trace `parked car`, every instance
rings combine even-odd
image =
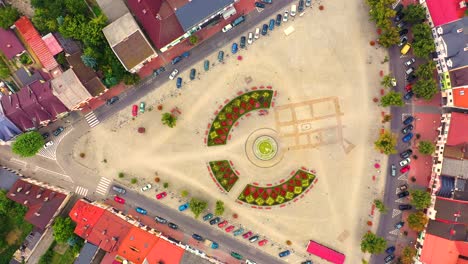
[[[247,259],[246,260],[246,264],[257,264],[257,263],[251,260]]]
[[[406,75],[409,75],[414,72],[415,68],[414,67],[410,67],[405,71]]]
[[[225,221],[220,222],[218,225],[219,228],[222,228],[228,224],[228,221],[224,220]]]
[[[402,36],[406,35],[409,31],[408,30],[407,28],[403,28],[403,29],[399,31],[399,35]]]
[[[404,7],[400,2],[394,9],[395,12],[398,13],[400,13],[403,9]]]
[[[196,69],[192,68],[190,72],[190,80],[194,80],[196,76]]]
[[[119,97],[118,96],[114,96],[112,97],[106,101],[106,105],[111,105],[118,101],[119,99]]]
[[[412,131],[414,127],[412,127],[414,126],[410,124],[410,125],[404,127],[401,131],[403,134],[407,134],[408,132]]]
[[[269,24],[269,29],[270,31],[274,30],[275,24],[275,19],[270,19]]]
[[[236,252],[231,252],[231,256],[239,260],[242,260],[243,258],[243,256]]]
[[[272,0],[261,0],[261,2],[268,4],[272,4]]]
[[[407,158],[399,162],[400,166],[403,167],[409,164],[411,160],[410,158]]]
[[[289,255],[290,255],[290,251],[289,250],[285,250],[285,251],[279,253],[279,257],[285,257]]]
[[[178,225],[177,225],[173,223],[169,222],[168,225],[170,228],[174,229],[178,229]]]
[[[145,111],[145,102],[140,102],[139,107],[139,109],[140,113],[144,113]]]
[[[406,191],[408,189],[408,185],[407,184],[403,184],[398,187],[400,191]]]
[[[254,3],[255,7],[260,8],[265,8],[265,4],[258,2],[256,2]]]
[[[408,116],[403,122],[404,125],[408,125],[412,123],[414,119],[414,117],[412,116]]]
[[[263,24],[261,33],[264,37],[267,33],[268,31],[268,25],[267,24]]]
[[[156,76],[157,76],[166,71],[165,67],[161,67],[159,68],[154,71],[153,70],[153,75]]]
[[[148,212],[144,209],[140,207],[136,207],[136,209],[135,209],[137,213],[144,215],[148,214],[146,213]]]
[[[157,223],[166,224],[168,221],[166,219],[159,216],[156,216],[155,219],[155,221],[159,222]]]
[[[176,88],[181,88],[182,86],[182,81],[183,81],[181,77],[177,77],[176,82]]]
[[[247,233],[243,234],[243,238],[246,239],[247,239],[253,235],[252,231],[248,231]]]
[[[125,194],[126,192],[127,191],[123,188],[119,186],[115,185],[113,185],[112,188],[112,190],[121,194]]]
[[[259,39],[260,33],[260,28],[257,27],[255,31],[254,37],[255,39]]]
[[[396,167],[393,163],[391,166],[391,176],[394,177],[396,176]]]
[[[141,191],[144,191],[142,192],[150,190],[152,187],[152,185],[148,183],[149,184],[147,184],[141,188]]]
[[[173,80],[177,75],[179,71],[176,69],[174,69],[171,73],[169,77],[170,80]]]
[[[234,237],[235,236],[241,235],[244,231],[244,229],[242,228],[240,228],[236,230],[233,232]]]
[[[401,21],[403,19],[404,15],[404,14],[403,12],[399,12],[399,14],[398,12],[394,18],[394,21],[397,22]]]
[[[45,149],[49,148],[50,146],[54,145],[54,142],[53,141],[49,141],[45,143],[43,147]]]
[[[393,254],[394,253],[396,248],[394,247],[396,246],[392,246],[388,247],[385,251],[387,254]]]
[[[132,108],[132,116],[135,117],[138,115],[138,106],[137,105],[133,105]]]
[[[206,214],[204,217],[203,215],[203,220],[206,221],[207,221],[213,218],[213,214],[211,213]]]
[[[178,211],[184,211],[189,208],[189,204],[187,201],[187,203],[180,205],[178,209],[180,210]]]
[[[50,135],[50,133],[46,132],[42,134],[41,135],[44,140],[48,138]]]
[[[238,50],[238,44],[237,43],[233,43],[232,45],[231,52],[232,50],[232,54],[236,54]]]
[[[399,210],[403,211],[406,210],[411,210],[412,208],[413,207],[409,204],[401,204],[403,205],[399,205]]]
[[[247,42],[249,45],[253,43],[253,34],[254,33],[250,32],[249,31],[248,36]]]
[[[414,152],[410,149],[408,149],[400,153],[400,157],[402,158],[406,158],[410,157],[410,155]]]
[[[268,240],[266,239],[264,239],[258,242],[259,247],[260,246],[263,246],[267,244],[268,242]]]
[[[232,29],[233,27],[231,24],[227,24],[224,28],[223,26],[222,32],[224,32],[224,33]]]
[[[225,231],[228,233],[234,230],[235,226],[233,225],[230,226],[225,229]]]
[[[308,7],[312,6],[311,5],[311,0],[306,0],[305,2],[305,6]]]
[[[60,126],[58,128],[53,131],[53,135],[57,137],[59,135],[64,131],[64,127]]]
[[[116,195],[115,197],[114,195],[114,201],[116,201],[116,202],[121,204],[125,204],[125,199],[122,198]]]
[[[157,193],[156,197],[158,200],[166,197],[167,195],[167,193],[166,192],[162,192],[158,194]]]
[[[176,56],[178,57],[173,58],[171,62],[172,65],[174,65],[181,61],[182,59],[182,57],[180,56]]]
[[[410,59],[404,63],[405,65],[405,66],[409,67],[411,65],[415,62],[415,58],[412,58]]]
[[[410,169],[410,165],[409,165],[402,167],[400,170],[401,173],[405,173],[409,171]]]
[[[410,83],[405,86],[405,90],[408,92],[412,90],[412,84]]]
[[[408,191],[405,191],[401,192],[397,194],[398,198],[403,198],[409,196],[409,192]]]
[[[410,141],[412,139],[413,135],[411,132],[407,134],[402,138],[402,141],[406,143]]]
[[[384,261],[386,262],[384,263],[388,263],[394,260],[395,256],[393,254],[391,255],[387,255],[389,256],[385,257]]]
[[[252,242],[256,242],[259,238],[259,236],[257,235],[253,236],[249,239],[249,242],[254,243]]]
[[[192,237],[193,238],[196,240],[201,241],[205,240],[203,238],[203,237],[197,234],[193,234]]]
[[[276,26],[280,26],[282,21],[282,15],[281,14],[277,14],[276,19]]]
[[[207,71],[209,70],[210,64],[209,60],[205,60],[204,63],[204,70]]]
[[[191,52],[188,51],[184,52],[181,56],[183,57],[181,58],[186,58],[190,56],[190,53]]]
[[[304,3],[305,5],[304,0],[299,0],[298,7],[298,12],[300,13],[304,11]]]
[[[399,42],[398,47],[401,47],[406,44],[408,40],[407,36],[402,36],[400,39],[400,44]]]
[[[306,260],[306,261],[300,263],[303,264],[312,264],[314,263],[310,260]],[[308,0],[306,0],[306,1],[307,1]]]
[[[289,13],[287,10],[285,12],[284,10],[283,17],[283,22],[287,22],[288,21]]]
[[[246,37],[245,36],[241,36],[240,41],[240,48],[245,48],[246,44]]]
[[[394,77],[392,78],[391,78],[390,82],[391,80],[391,85],[394,87],[398,86],[397,85],[396,77],[395,79]]]
[[[219,51],[218,54],[218,61],[221,62],[223,61],[224,57],[224,51]]]
[[[213,225],[218,223],[222,220],[218,217],[215,218],[211,220],[210,221],[210,225]]]
[[[412,74],[411,74],[407,76],[406,79],[407,81],[411,83],[412,82],[417,79],[416,75]]]
[[[411,91],[407,92],[404,96],[404,99],[407,100],[409,100],[413,97],[414,93],[413,91]]]
[[[402,28],[406,26],[408,24],[406,22],[402,21],[401,22],[397,24],[398,29],[399,28]]]

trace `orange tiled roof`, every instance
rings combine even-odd
[[[118,255],[126,259],[127,260],[138,264],[143,262],[150,251],[159,239],[158,237],[137,227],[133,226],[123,240],[121,244],[118,249]]]
[[[182,258],[185,250],[163,239],[159,239],[151,250],[146,257],[148,264],[156,264],[160,263],[171,264],[179,264]]]
[[[442,263],[447,264],[457,264],[459,253],[455,242],[453,241],[429,234],[426,234],[425,238],[422,252],[420,260],[426,264],[438,264]]]
[[[92,230],[92,229],[104,212],[104,209],[97,207],[82,200],[79,200],[72,209],[69,214],[70,218],[77,224],[75,229],[75,233],[81,237],[87,239]]]
[[[462,88],[457,88],[452,90],[453,95],[454,105],[455,107],[464,108],[468,108],[468,87],[460,87]]]

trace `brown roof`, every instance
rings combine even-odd
[[[468,85],[468,66],[465,67],[456,69],[457,70],[453,70],[449,71],[451,86],[454,87],[464,86]]]
[[[75,73],[78,78],[84,86],[93,97],[99,95],[104,92],[106,88],[97,76],[96,72],[91,68],[85,65],[81,58],[82,54],[81,52],[77,52],[67,57],[66,58],[72,69]]]
[[[444,158],[449,158],[462,160],[463,159],[468,159],[468,152],[467,154],[468,148],[468,143],[463,143],[465,144],[461,144],[454,146],[445,145],[444,152],[443,154]]]
[[[150,46],[149,46],[141,32],[142,31],[137,31],[132,34],[125,40],[113,47],[114,50],[124,65],[126,69],[130,70],[143,61],[154,54],[154,52]]]

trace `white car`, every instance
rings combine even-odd
[[[51,146],[55,144],[54,143],[53,141],[49,141],[47,142],[46,142],[44,146],[43,145],[44,149],[46,149]]]
[[[414,57],[413,59],[412,57],[411,59],[405,62],[404,64],[408,67],[412,65],[415,61]]]
[[[288,11],[284,11],[283,20],[283,22],[287,22],[288,21],[289,13]]]
[[[169,79],[172,80],[176,77],[179,71],[176,69],[174,69],[171,74],[170,73]]]
[[[141,188],[141,192],[142,190],[143,192],[151,189],[152,187],[152,185],[150,184],[148,184]]]
[[[224,33],[232,29],[234,27],[230,24],[226,25],[222,30],[223,33],[224,31]]]
[[[251,32],[249,32],[248,37],[247,43],[250,44],[254,43],[253,42],[253,33]]]
[[[411,162],[411,159],[409,158],[407,158],[401,161],[399,162],[401,163],[399,163],[401,167],[403,167],[407,165]]]

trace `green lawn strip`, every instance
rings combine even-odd
[[[292,200],[301,195],[313,182],[316,176],[309,172],[302,170],[298,170],[293,176],[286,181],[278,185],[269,187],[256,186],[248,184],[237,198],[239,200],[252,205],[259,206],[272,206],[279,205]]]
[[[215,178],[221,186],[226,192],[229,192],[239,178],[235,172],[232,168],[230,162],[227,160],[220,160],[216,161],[210,161],[209,164]]]
[[[73,246],[69,246],[66,244],[58,244],[55,240],[51,245],[44,255],[39,259],[39,264],[73,264],[77,256],[84,244],[84,240],[75,236],[76,241]],[[63,254],[59,253],[53,250],[57,245],[62,246],[68,246],[66,250]]]
[[[266,109],[270,108],[273,95],[273,90],[256,90],[241,95],[228,102],[220,111],[211,125],[208,137],[208,146],[225,145],[227,141],[230,130],[240,117],[252,111],[262,109]]]

